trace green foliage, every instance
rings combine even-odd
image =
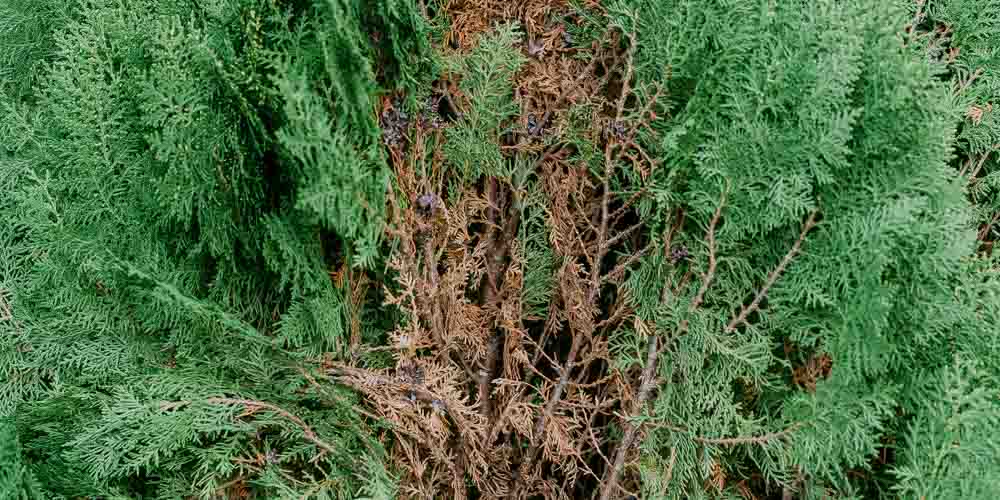
[[[0,5],[0,46],[4,47],[3,59],[0,65],[0,90],[16,98],[28,97],[38,80],[44,63],[49,62],[55,50],[54,33],[68,22],[74,13],[75,3],[55,0],[9,0]]]
[[[602,253],[597,263],[557,257],[554,224],[578,223],[593,238],[601,204],[573,198],[573,214],[555,213],[537,158],[501,147],[522,109],[513,89],[526,59],[521,25],[505,20],[468,53],[434,51],[450,21],[448,3],[391,0],[4,0],[0,19],[0,498],[395,498],[406,495],[405,472],[391,467],[382,425],[359,411],[362,401],[316,366],[345,358],[366,369],[390,368],[398,360],[380,344],[400,320],[400,311],[378,308],[384,283],[386,191],[394,185],[377,116],[389,92],[420,103],[436,77],[458,83],[455,120],[426,144],[443,146],[425,158],[453,192],[477,189],[484,177],[500,179],[518,222],[515,232],[475,228],[465,235],[473,246],[482,234],[512,236],[504,254],[522,270],[518,308],[488,307],[523,314],[502,326],[527,337],[544,329],[546,367],[528,367],[525,388],[570,373],[567,395],[588,398],[592,388],[639,378],[652,351],[657,385],[629,421],[641,425],[638,460],[621,468],[642,498],[740,498],[743,488],[793,491],[797,498],[1000,498],[1000,280],[991,250],[1000,215],[1000,5],[996,0],[842,1],[615,0],[604,12],[575,1],[546,22],[567,23],[566,57],[601,57],[602,95],[557,111],[541,142],[568,152],[558,160],[601,179],[609,109],[627,76],[635,97],[623,100],[623,122],[638,126],[636,141],[658,166],[641,175],[619,158],[607,183],[613,211],[634,192],[642,195],[617,226],[642,222],[628,240],[569,242]],[[559,369],[570,348],[561,336],[579,321],[567,273],[597,274],[586,358]],[[531,413],[540,400],[525,389],[515,429],[549,461],[550,444],[528,432],[540,421],[569,441],[584,427],[557,404],[548,423]],[[648,253],[623,267],[624,287],[611,295],[601,276],[646,242]],[[617,417],[600,418],[607,433],[592,452],[612,451],[625,433]],[[457,404],[434,397],[435,425],[451,426]],[[608,391],[608,415],[626,415],[635,399]],[[476,284],[462,283],[452,300],[472,310]],[[606,26],[624,34],[617,46],[605,42]],[[654,116],[640,112],[660,85]],[[603,196],[603,182],[592,182],[580,191]],[[506,456],[477,441],[482,458]],[[606,369],[613,374],[599,385],[586,378]],[[496,384],[495,395],[511,396],[514,384]],[[489,420],[470,406],[462,418]]]
[[[555,273],[558,263],[551,246],[547,240],[548,230],[546,225],[544,195],[534,179],[526,179],[521,191],[524,195],[518,239],[524,255],[524,272],[522,294],[523,314],[525,318],[542,319],[547,317],[548,307],[552,297],[555,284]]]
[[[671,345],[658,364],[663,384],[646,420],[653,425],[645,444],[644,477],[663,476],[669,464],[676,482],[690,488],[654,490],[655,481],[647,483],[648,494],[692,498],[706,494],[699,485],[715,460],[729,473],[743,478],[746,458],[771,481],[802,488],[806,498],[821,498],[829,487],[845,494],[872,486],[848,479],[847,469],[869,471],[885,435],[899,440],[901,448],[931,445],[915,434],[941,417],[935,403],[909,396],[931,384],[971,403],[954,417],[988,427],[980,415],[998,411],[998,402],[953,381],[956,333],[988,328],[967,316],[983,302],[956,303],[954,291],[965,278],[961,261],[973,252],[969,213],[961,187],[948,172],[956,126],[963,112],[949,90],[935,81],[936,70],[904,49],[897,34],[909,18],[881,2],[619,2],[619,23],[626,28],[638,17],[637,75],[665,83],[672,117],[659,125],[662,139],[647,145],[664,159],[660,179],[655,181],[661,221],[677,206],[687,208],[690,230],[678,242],[694,249],[689,264],[651,258],[631,281],[640,317],[659,326]],[[714,250],[720,263],[701,307],[690,308],[698,283],[660,304],[661,282],[679,265],[704,276],[710,250],[703,235],[724,193],[726,200]],[[766,295],[766,304],[743,326],[727,332],[729,320],[756,295],[796,239],[802,221],[814,207],[822,215],[818,228],[807,234],[802,252]],[[822,354],[832,359],[832,371],[813,393],[791,386],[791,370]],[[686,436],[762,436],[797,424],[787,439],[748,443],[737,452]],[[932,496],[926,485],[909,480],[928,457],[912,452],[900,459],[897,489]],[[984,463],[951,462],[938,473],[956,478],[983,469]],[[625,364],[640,362],[644,340],[622,340]],[[988,480],[966,490],[941,485],[939,492],[976,491],[983,498],[1000,493]],[[968,454],[983,457],[982,445],[968,442]],[[781,346],[796,346],[796,354],[786,357]],[[672,337],[682,323],[690,326],[679,338]],[[996,388],[1000,379],[986,377],[982,382]]]
[[[449,161],[467,180],[473,180],[482,175],[493,176],[503,176],[506,163],[500,149],[500,138],[507,121],[518,112],[518,106],[512,99],[512,78],[525,60],[515,46],[521,39],[517,25],[509,24],[498,28],[494,36],[487,37],[467,56],[448,61],[446,67],[462,76],[461,89],[468,101],[468,105],[460,124],[449,129],[445,151]]]
[[[957,357],[953,364],[925,374],[919,377],[914,389],[920,393],[913,421],[908,426],[904,448],[900,450],[903,455],[902,465],[894,471],[900,482],[895,487],[900,495],[909,498],[990,498],[1000,491],[1000,483],[994,471],[1000,470],[1000,413],[996,412],[997,398],[994,390],[997,380],[995,374],[981,368],[982,362],[963,357]]]
[[[0,423],[0,464],[4,464],[0,471],[0,499],[7,500],[31,500],[41,498],[41,488],[28,467],[24,464],[15,427],[9,419],[2,419]]]
[[[0,323],[0,416],[17,419],[17,440],[2,461],[15,464],[13,482],[27,484],[32,476],[48,496],[122,498],[216,497],[228,482],[266,496],[351,498],[363,487],[373,498],[386,497],[394,479],[382,470],[383,452],[354,409],[351,397],[339,390],[318,392],[294,366],[324,354],[344,352],[349,321],[344,290],[333,283],[328,273],[343,264],[372,267],[377,256],[388,177],[373,109],[380,89],[364,19],[375,21],[391,42],[381,57],[399,67],[400,85],[413,85],[419,70],[408,63],[426,52],[423,25],[409,2],[314,1],[85,1],[51,4],[6,3],[0,50],[23,64],[4,67],[0,214],[0,284],[5,316]]]
[[[969,2],[947,1],[930,2],[921,12],[924,19],[923,26],[944,29],[950,36],[943,38],[917,30],[912,45],[924,49],[943,66],[960,107],[965,113],[956,137],[959,156],[959,173],[969,179],[968,191],[975,208],[974,221],[980,229],[980,240],[995,241],[1000,235],[1000,173],[997,152],[1000,147],[1000,109],[993,108],[1000,97],[1000,53],[996,41],[1000,34],[1000,3],[995,0],[978,0]]]

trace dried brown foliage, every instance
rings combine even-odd
[[[568,2],[564,0],[448,0],[443,7],[451,21],[451,28],[446,37],[445,44],[465,50],[475,46],[480,35],[490,30],[496,23],[510,21],[519,21],[525,28],[531,40],[546,29],[547,20],[551,15],[564,9]],[[582,3],[589,8],[599,8],[599,2],[595,0],[588,0]]]
[[[391,334],[389,347],[396,366],[378,370],[351,363],[329,365],[330,374],[363,394],[377,417],[392,424],[393,462],[402,473],[402,495],[408,498],[579,498],[583,497],[618,498],[631,494],[636,480],[629,474],[643,430],[632,418],[644,412],[658,385],[656,365],[667,344],[631,312],[621,284],[631,267],[660,244],[669,255],[672,240],[684,225],[684,210],[676,209],[674,221],[662,240],[653,241],[633,207],[647,193],[643,183],[658,166],[636,139],[656,119],[660,88],[635,89],[632,62],[634,39],[610,29],[607,44],[591,46],[588,60],[577,58],[564,39],[565,25],[546,24],[547,12],[560,3],[536,1],[505,3],[485,1],[448,3],[456,44],[466,48],[491,20],[521,18],[530,36],[522,48],[529,60],[513,82],[521,113],[502,149],[509,157],[529,158],[543,198],[548,242],[556,258],[551,299],[545,318],[529,317],[522,302],[526,261],[518,231],[525,188],[501,177],[485,177],[446,194],[450,172],[441,153],[446,136],[439,127],[417,121],[409,128],[407,146],[391,145],[396,185],[388,200],[389,236],[395,246],[389,264],[395,279],[385,286],[386,304],[403,312],[405,318]],[[712,286],[717,262],[715,235],[725,212],[727,190],[720,199],[704,237],[709,251],[701,275],[672,276],[663,294],[664,301],[690,286],[697,290],[689,311],[697,311]],[[650,339],[645,364],[624,370],[612,367],[608,335],[626,322]],[[815,211],[803,225],[802,235],[767,278],[759,293],[733,315],[725,333],[741,328],[797,253],[818,219]],[[586,161],[563,135],[579,132],[579,110],[586,112],[584,138],[598,149],[597,164]],[[705,445],[726,446],[763,443],[788,436],[791,429],[761,436],[693,439]],[[723,489],[728,482],[719,466],[705,487]],[[449,79],[441,94],[460,96]],[[684,334],[688,323],[682,322],[674,337]],[[612,442],[613,428],[625,434]]]
[[[599,481],[608,462],[608,426],[623,397],[631,398],[622,374],[609,369],[608,332],[630,316],[617,287],[628,268],[644,254],[640,223],[630,209],[640,196],[612,191],[613,179],[624,167],[650,171],[656,166],[636,153],[635,135],[655,115],[626,107],[631,77],[630,54],[599,48],[589,64],[572,57],[564,46],[563,25],[544,26],[547,11],[559,5],[553,2],[451,2],[453,25],[461,47],[490,20],[520,18],[530,35],[524,49],[531,59],[514,83],[523,121],[534,115],[549,137],[559,137],[570,105],[585,102],[595,111],[590,135],[605,153],[599,177],[573,155],[572,147],[558,142],[543,147],[540,134],[525,133],[507,153],[534,156],[537,181],[544,196],[548,240],[559,262],[553,280],[555,288],[546,318],[529,318],[523,311],[524,250],[516,236],[523,192],[506,180],[490,177],[450,197],[444,196],[446,170],[439,151],[445,136],[440,131],[417,124],[411,128],[410,151],[393,153],[396,187],[389,199],[389,235],[396,247],[389,264],[396,277],[394,286],[386,287],[387,303],[403,311],[407,319],[390,335],[394,368],[376,371],[349,364],[331,366],[331,374],[364,394],[378,416],[393,424],[395,464],[404,472],[402,494],[414,498],[450,496],[577,498]],[[614,92],[609,92],[611,78],[620,80]],[[618,124],[618,133],[607,133],[609,124]]]
[[[833,361],[831,357],[825,353],[817,353],[808,357],[806,361],[793,369],[792,378],[794,384],[810,392],[815,392],[817,382],[824,379],[828,378],[832,369]]]

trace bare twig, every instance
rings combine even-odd
[[[499,227],[498,219],[500,210],[498,196],[498,180],[490,177],[487,181],[487,194],[489,218],[489,223],[486,228],[488,235],[487,244],[491,254],[487,262],[487,282],[482,290],[481,303],[484,307],[494,308],[497,295],[501,261],[497,251],[498,242],[495,228]],[[487,348],[487,355],[484,368],[478,375],[478,389],[480,405],[480,409],[483,415],[489,417],[493,411],[489,388],[490,380],[495,372],[499,355],[499,334],[494,326],[491,330]]]
[[[983,68],[978,68],[967,77],[967,78],[956,81],[953,85],[953,89],[955,94],[960,94],[963,92],[975,82],[983,73]]]
[[[602,482],[600,500],[609,500],[618,490],[618,478],[624,465],[626,455],[631,449],[641,427],[633,422],[626,422],[625,434],[618,445],[613,466],[607,470]],[[659,337],[651,335],[648,342],[647,354],[640,379],[640,386],[635,404],[630,413],[633,417],[643,411],[657,381],[656,372],[658,364],[658,357],[662,349],[659,345]],[[709,268],[703,276],[702,285],[689,308],[690,313],[696,311],[703,301],[704,295],[711,285],[717,264],[715,232],[726,202],[729,185],[728,180],[714,214],[710,221],[706,236],[709,248]],[[672,239],[683,218],[683,214],[681,215],[664,238],[665,251],[669,252]],[[688,321],[684,319],[679,326],[677,334],[683,333],[688,327]],[[666,302],[668,295],[664,292],[660,299]],[[669,286],[664,284],[665,290]],[[665,342],[663,348],[667,347]]]
[[[7,297],[7,291],[0,289],[0,321],[9,321],[12,317],[12,310]]]
[[[620,207],[613,212],[610,216],[612,221],[616,221],[621,218],[630,207],[644,195],[648,192],[648,188],[644,186],[631,195],[629,199]]]
[[[977,235],[977,239],[981,242],[985,242],[991,228],[999,222],[1000,222],[1000,211],[997,211],[992,217],[990,221],[981,228]]]
[[[353,408],[353,410],[366,417],[374,421],[380,420],[379,417],[365,410],[359,406],[334,393],[327,391],[314,377],[301,367],[296,367],[297,371],[303,376],[318,393],[332,398],[337,401],[337,402]]]
[[[654,118],[653,109],[663,94],[663,87],[657,82],[655,91],[640,113],[640,121],[630,129],[626,135],[626,139],[625,143],[638,148],[635,139],[639,131],[643,128],[649,126],[650,122]],[[649,158],[643,150],[644,157]]]
[[[667,470],[664,477],[663,484],[668,486],[671,480],[674,468],[676,461],[677,455],[677,451],[675,447],[672,447],[670,457],[668,464]]]
[[[604,282],[614,282],[622,278],[626,270],[643,257],[652,249],[652,245],[647,245],[630,255],[627,259],[616,265],[605,277]]]
[[[423,386],[414,385],[409,387],[415,399],[425,403],[439,405],[455,424],[458,431],[458,436],[462,442],[463,447],[468,445],[463,437],[473,431],[459,412],[453,410],[448,398],[438,394]],[[336,366],[329,370],[330,374],[338,378],[340,382],[357,390],[362,393],[366,392],[364,384],[358,383],[358,379],[380,386],[399,386],[396,382],[376,373],[367,370],[344,366]]]
[[[799,236],[791,248],[782,259],[777,266],[768,276],[764,285],[758,292],[750,304],[742,307],[740,313],[729,322],[725,329],[725,333],[731,333],[744,322],[749,315],[759,309],[762,300],[787,267],[800,251],[803,243],[807,234],[817,223],[816,219],[819,213],[819,208],[812,211],[803,226]]]
[[[696,436],[691,436],[691,440],[703,444],[722,446],[733,446],[747,444],[764,444],[777,439],[784,439],[804,424],[800,423],[795,423],[783,430],[758,436],[754,436],[723,438],[708,438]],[[679,433],[687,433],[690,431],[682,427],[664,423],[660,423],[659,427]]]
[[[445,340],[445,319],[439,299],[435,295],[429,305],[431,310],[432,334],[437,342],[445,351],[450,359],[457,360],[471,380],[477,380],[477,375],[468,361]],[[432,239],[428,239],[424,244],[425,272],[429,274],[428,281],[436,292],[440,289],[438,285],[439,279],[436,263],[437,259],[434,251]]]
[[[645,226],[644,222],[639,222],[634,224],[623,230],[613,237],[606,242],[605,246],[609,248],[620,242],[632,234],[639,229]]]
[[[989,157],[992,151],[988,151],[981,155],[976,162],[976,167],[971,167],[974,160],[972,157],[968,158],[959,173],[959,177],[963,177],[967,174],[969,174],[970,181],[976,178],[976,176],[981,169],[983,165]]]
[[[634,53],[637,46],[634,29],[625,33],[629,40],[625,59],[626,71],[622,81],[622,86],[621,93],[618,99],[615,120],[619,122],[622,118],[626,101],[631,91],[631,82],[634,72]],[[631,13],[633,25],[637,24],[636,23],[635,13]]]
[[[924,9],[926,0],[916,0],[917,10],[909,24],[904,27],[904,32],[908,33],[912,33],[915,28],[926,18],[926,14]]]
[[[985,152],[978,162],[975,168],[969,176],[970,183],[976,180],[979,173],[983,167],[986,161],[989,157],[993,150]],[[994,145],[994,149],[999,146]]]
[[[557,108],[564,104],[571,94],[578,89],[580,85],[590,77],[591,77],[599,58],[595,57],[592,57],[590,62],[571,84],[571,85],[562,91],[555,103],[553,107]],[[599,40],[608,39],[613,28],[609,27],[604,34]]]
[[[711,285],[717,266],[717,262],[715,232],[724,207],[726,202],[727,193],[729,188],[729,182],[727,179],[727,185],[721,196],[720,201],[710,222],[706,237],[709,248],[709,264],[707,272],[703,276],[702,284],[690,305],[689,310],[693,312],[699,307],[703,301],[705,294]]]
[[[623,466],[626,455],[631,449],[640,427],[632,422],[627,422],[625,434],[617,447],[613,466],[607,470],[605,477],[602,481],[601,500],[608,500],[617,489],[618,477]],[[653,388],[656,384],[656,378],[655,373],[657,365],[657,359],[658,349],[656,336],[651,336],[648,342],[647,356],[641,377],[641,383],[633,414],[639,413],[644,408]]]

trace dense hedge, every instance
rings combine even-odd
[[[1000,226],[997,98],[1000,93],[1000,4],[995,0],[881,1],[555,0],[3,0],[0,17],[0,498],[970,498],[1000,498],[1000,290],[993,248]]]

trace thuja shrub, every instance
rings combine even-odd
[[[16,496],[32,487],[46,497],[71,498],[289,497],[392,498],[393,485],[375,429],[355,411],[352,393],[321,382],[302,367],[310,359],[340,357],[373,331],[352,299],[347,270],[373,266],[378,258],[388,173],[373,107],[381,88],[418,80],[427,43],[424,25],[411,2],[225,0],[209,1],[84,0],[67,2],[4,2],[0,53],[18,64],[3,67],[0,217],[0,414],[4,419],[4,486]]]
[[[401,491],[408,496],[603,498],[834,497],[995,495],[997,397],[996,279],[991,260],[976,257],[975,216],[953,171],[956,129],[965,112],[943,80],[940,67],[905,34],[912,13],[874,2],[621,2],[610,4],[603,36],[586,14],[569,7],[541,21],[526,14],[525,25],[497,27],[468,52],[443,50],[456,58],[428,104],[460,109],[453,123],[419,122],[411,128],[411,144],[394,155],[395,189],[389,204],[394,280],[386,295],[405,318],[389,338],[393,366],[335,363],[328,373],[363,393],[377,415],[395,423],[393,461],[402,472]]]
[[[878,498],[991,498],[999,496],[1000,290],[991,248],[995,17],[989,0],[891,6],[875,0],[766,2],[660,0],[479,2],[323,0],[84,0],[38,3],[13,0],[0,7],[0,52],[9,63],[0,72],[0,374],[0,495],[16,498]]]
[[[668,234],[658,254],[643,261],[629,283],[641,327],[620,339],[620,368],[642,367],[632,386],[636,397],[614,462],[645,496],[683,498],[748,495],[765,483],[800,498],[902,496],[909,498],[988,497],[997,495],[997,399],[996,277],[990,261],[976,258],[975,224],[962,185],[948,165],[954,158],[956,127],[968,110],[956,105],[953,89],[939,83],[939,68],[922,53],[914,57],[902,32],[912,17],[881,2],[619,2],[619,18],[638,27],[637,78],[664,82],[671,116],[653,126],[660,134],[642,143],[664,164],[654,173],[649,216]],[[964,153],[975,141],[967,127],[957,141]]]

